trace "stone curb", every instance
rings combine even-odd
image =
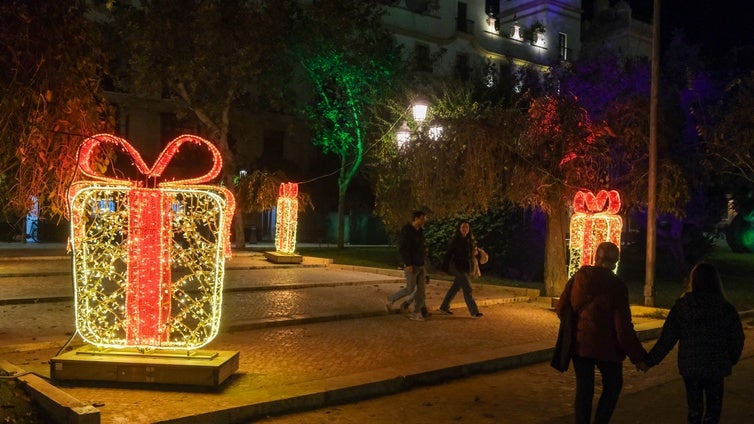
[[[390,269],[359,266],[336,264],[331,263],[326,267],[347,271],[352,271],[391,276],[403,279],[404,275],[403,271],[399,269]],[[503,286],[508,290],[512,291],[518,296],[526,297],[530,300],[534,300],[540,297],[540,290],[535,289],[507,286]],[[452,276],[444,277],[436,275],[430,275],[431,281],[443,281],[445,282],[452,281],[453,277]],[[476,283],[472,282],[473,285],[483,284],[485,283]]]
[[[57,423],[76,424],[99,424],[101,419],[99,410],[71,396],[62,390],[52,385],[44,379],[32,373],[28,373],[12,364],[0,359],[0,368],[11,375],[17,375],[16,379],[21,382],[28,395]]]
[[[397,279],[393,280],[388,279],[384,280],[353,281],[335,282],[311,283],[283,284],[279,284],[263,286],[252,286],[225,288],[222,293],[258,292],[265,291],[288,290],[294,290],[314,288],[333,287],[345,287],[363,285],[372,285],[377,282],[380,284],[403,283],[403,279]],[[43,303],[66,302],[72,302],[75,296],[50,296],[48,297],[20,298],[10,298],[0,299],[0,306]],[[30,276],[28,273],[23,276]]]

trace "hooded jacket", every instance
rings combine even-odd
[[[451,263],[460,271],[467,273],[471,272],[473,261],[475,245],[473,238],[469,235],[464,237],[457,233],[450,242],[444,257],[442,269],[448,271]]]
[[[581,357],[610,362],[622,362],[627,355],[633,364],[642,360],[647,353],[637,336],[633,326],[628,298],[628,287],[608,268],[593,266],[584,266],[574,274],[569,298],[570,304],[577,313],[576,334],[574,354]],[[559,315],[567,303],[562,295],[555,312]]]
[[[425,248],[423,232],[421,228],[417,229],[410,222],[401,229],[399,236],[399,254],[404,265],[409,266],[420,267],[424,266],[425,260]]]
[[[740,358],[745,338],[740,317],[734,307],[722,296],[718,294],[689,292],[675,302],[665,322],[661,336],[644,361],[651,366],[659,363],[679,341],[678,358],[678,366],[680,374],[685,377],[708,378],[718,378],[730,375],[733,367]]]

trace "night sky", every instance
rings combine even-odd
[[[675,30],[681,30],[689,42],[700,47],[701,58],[712,67],[722,59],[729,59],[735,47],[743,57],[742,61],[745,66],[754,65],[754,31],[751,26],[752,12],[754,8],[754,0],[661,0],[661,21],[662,45],[666,46]],[[634,17],[650,23],[653,7],[653,0],[627,0],[632,7]],[[594,0],[582,0],[582,7],[587,17],[592,14]],[[610,0],[612,5],[617,0]]]

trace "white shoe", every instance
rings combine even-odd
[[[425,321],[425,319],[422,315],[421,313],[414,313],[409,316],[410,321],[411,320],[418,321]]]

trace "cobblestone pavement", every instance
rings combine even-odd
[[[470,424],[568,424],[573,423],[572,406],[575,388],[573,370],[561,374],[555,371],[545,362],[494,373],[477,375],[436,385],[415,388],[402,393],[309,411],[253,421],[259,424],[354,424],[359,423],[382,424],[404,423],[423,424],[453,423]],[[677,370],[676,351],[672,351],[662,363],[645,374],[636,371],[630,363],[624,363],[624,388],[612,420],[612,424],[681,424],[686,422],[685,388]],[[751,407],[754,396],[751,382],[754,377],[754,328],[750,321],[745,323],[746,343],[742,360],[733,368],[733,375],[726,379],[724,405],[721,423],[754,423],[754,411]],[[655,342],[643,343],[648,350]]]
[[[145,385],[125,387],[105,384],[53,383],[73,397],[98,408],[103,423],[218,423],[247,422],[264,411],[287,411],[356,400],[374,395],[399,392],[413,386],[441,382],[449,377],[513,367],[542,361],[553,344],[558,322],[547,301],[522,302],[521,292],[509,288],[475,285],[475,295],[485,315],[481,320],[469,317],[460,294],[452,305],[454,316],[434,315],[425,322],[410,321],[403,314],[388,314],[384,309],[384,298],[401,287],[400,273],[347,269],[311,264],[272,267],[253,255],[235,257],[229,264],[220,335],[205,349],[240,352],[239,370],[215,392],[204,392]],[[65,259],[46,258],[42,259],[7,259],[0,262],[0,358],[27,370],[49,378],[49,360],[60,352],[74,332],[72,290]],[[428,289],[428,305],[437,308],[449,282],[432,280]],[[662,322],[649,318],[636,318],[637,327],[656,328]],[[82,344],[74,337],[69,346]],[[306,321],[313,316],[323,322]],[[548,378],[562,378],[551,373]]]

